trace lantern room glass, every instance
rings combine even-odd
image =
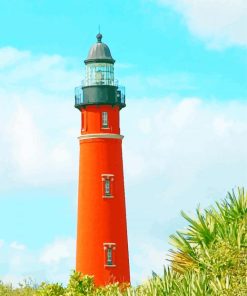
[[[91,63],[86,65],[86,72],[84,84],[85,86],[96,85],[114,85],[114,68],[113,64],[105,63]]]

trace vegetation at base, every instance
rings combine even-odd
[[[100,288],[95,288],[92,276],[82,276],[78,273],[74,272],[70,277],[67,288],[58,283],[52,284],[46,283],[36,286],[28,282],[25,283],[18,288],[14,288],[10,285],[5,285],[0,282],[0,296],[79,296],[83,295],[94,296],[105,296],[109,295],[130,296],[153,296],[157,295],[168,296],[247,296],[247,195],[243,189],[239,189],[236,195],[232,192],[221,202],[216,203],[213,207],[202,211],[198,208],[196,212],[196,217],[193,218],[182,212],[182,216],[190,223],[185,231],[178,231],[170,237],[173,248],[170,252],[170,268],[164,270],[163,276],[155,276],[151,279],[137,287],[131,287],[115,284]]]

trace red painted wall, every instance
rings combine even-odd
[[[117,106],[113,107],[105,105],[101,106],[87,106],[86,109],[82,109],[81,116],[82,129],[81,133],[83,134],[104,133],[109,133],[118,134],[120,133],[119,120],[119,109]],[[101,125],[101,115],[103,111],[104,111],[108,112],[109,120],[109,127],[107,128],[102,128]]]
[[[122,139],[100,138],[100,136],[96,138],[80,140],[79,186],[78,203],[77,251],[76,258],[76,270],[85,274],[94,275],[96,285],[103,285],[113,282],[130,282],[127,232],[123,168],[122,153]],[[100,134],[104,133],[116,134],[120,134],[119,121],[119,108],[110,106],[87,106],[82,112],[82,135]],[[111,184],[111,192],[114,197],[108,198],[103,198],[104,194],[103,185],[102,174],[110,174],[114,175]],[[104,243],[115,243],[115,250],[113,250],[113,262],[115,266],[106,267],[106,252],[104,249]],[[102,122],[101,115],[103,111],[108,112],[109,129],[102,129],[101,124]]]

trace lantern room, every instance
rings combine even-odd
[[[85,65],[85,78],[82,82],[82,85],[75,89],[75,107],[79,109],[83,108],[88,105],[111,105],[113,106],[118,105],[120,109],[125,107],[125,87],[119,86],[117,80],[114,79],[114,65],[115,61],[112,57],[109,47],[104,43],[102,41],[102,36],[99,32],[96,37],[98,41],[90,48],[87,59],[84,61]]]

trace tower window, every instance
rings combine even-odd
[[[84,131],[85,129],[85,111],[82,111],[81,114],[81,131]]]
[[[107,248],[107,263],[106,261],[107,265],[113,265],[112,256],[112,248]]]
[[[105,195],[107,196],[111,195],[110,186],[110,180],[109,179],[105,179]]]
[[[102,112],[102,128],[108,128],[108,112]]]
[[[115,267],[116,265],[115,253],[116,251],[116,244],[114,243],[104,243],[104,251],[105,263],[105,267]]]
[[[112,174],[102,174],[102,192],[103,198],[113,198],[114,180],[114,175]]]

